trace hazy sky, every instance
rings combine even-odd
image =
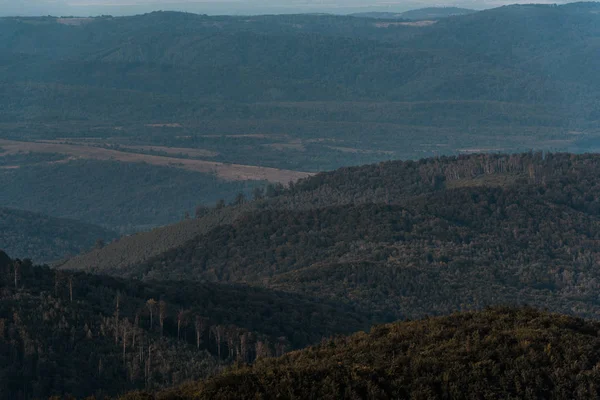
[[[524,1],[480,0],[408,0],[404,1],[394,0],[223,0],[219,1],[211,0],[0,0],[0,15],[75,15],[82,16],[108,14],[115,15],[123,15],[143,13],[158,10],[175,10],[211,14],[251,14],[274,13],[297,13],[312,12],[345,13],[361,11],[403,11],[416,8],[430,6],[447,6],[451,5],[479,9],[489,8]],[[563,3],[567,1],[553,0],[527,0],[526,3]]]

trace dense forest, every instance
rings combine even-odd
[[[478,12],[462,9],[424,9],[402,15],[310,15],[212,16],[162,11],[130,17],[60,18],[0,18],[0,358],[0,397],[18,400],[50,397],[101,398],[125,395],[125,399],[248,398],[500,398],[559,399],[600,397],[600,324],[590,321],[600,317],[600,155],[583,153],[600,149],[600,51],[600,3],[574,3],[562,5],[514,5]]]
[[[308,172],[316,172],[395,159],[411,159],[468,152],[521,152],[531,149],[578,152],[599,149],[597,100],[600,96],[598,45],[599,7],[595,2],[563,5],[512,6],[438,19],[423,25],[408,19],[382,19],[331,15],[213,16],[165,12],[118,18],[108,16],[79,20],[52,17],[0,19],[0,127],[2,138],[20,141],[25,154],[4,153],[0,143],[0,184],[18,188],[1,194],[0,204],[60,217],[74,218],[125,233],[175,222],[198,204],[211,205],[221,198],[229,203],[240,190],[248,193],[254,188],[205,174],[188,174],[139,162],[134,167],[113,162],[128,172],[114,175],[115,165],[66,150],[59,154],[27,153],[28,142],[74,145],[165,156],[174,167],[190,159]],[[44,189],[45,196],[32,196],[19,189],[19,181]],[[89,198],[54,200],[66,191],[89,194]],[[92,182],[100,178],[107,184],[100,193]],[[148,192],[157,190],[162,209]],[[166,179],[179,183],[174,188],[164,183]],[[60,176],[70,178],[67,186]]]
[[[135,389],[154,389],[212,375],[231,363],[248,363],[258,358],[273,356],[317,342],[326,337],[366,329],[372,322],[383,321],[376,315],[365,315],[344,304],[318,301],[303,296],[246,287],[186,282],[162,282],[144,283],[91,275],[53,270],[45,266],[34,266],[30,260],[11,260],[4,252],[0,252],[0,280],[2,295],[0,300],[0,391],[5,399],[46,398],[51,395],[76,397],[114,395]]]
[[[141,235],[136,235],[68,261],[61,268],[79,269],[138,279],[204,281],[248,284],[352,304],[362,310],[381,313],[386,319],[411,318],[500,304],[528,304],[589,317],[597,317],[600,312],[597,302],[599,276],[596,266],[600,255],[597,243],[600,237],[598,214],[600,207],[600,157],[592,155],[525,153],[512,155],[479,155],[384,163],[343,169],[309,178],[287,188],[272,186],[264,193],[257,191],[255,200],[219,209],[207,210],[196,219]]]
[[[0,249],[15,257],[22,258],[29,258],[38,263],[48,263],[72,257],[82,252],[86,252],[95,247],[99,247],[117,238],[117,234],[97,226],[73,220],[54,218],[40,214],[14,209],[0,207]]]
[[[125,400],[225,399],[317,399],[555,399],[592,399],[600,396],[600,373],[597,366],[600,359],[600,324],[562,315],[545,313],[530,309],[493,308],[485,311],[454,314],[450,316],[376,326],[369,332],[324,341],[319,345],[275,359],[260,360],[251,367],[235,368],[209,380],[158,393],[133,393],[121,398]]]
[[[251,194],[252,188],[265,186],[265,182],[232,182],[223,180],[211,174],[206,174],[172,168],[165,168],[139,163],[120,163],[112,161],[74,160],[69,162],[51,165],[29,165],[0,174],[0,186],[11,189],[0,192],[0,203],[8,207],[40,211],[46,214],[83,221],[122,233],[129,233],[147,229],[184,219],[186,214],[193,214],[198,204],[213,205],[220,199],[230,202],[240,193]],[[19,255],[34,258],[34,254],[19,251]],[[12,221],[0,219],[0,224],[8,224]],[[36,196],[31,193],[31,187],[36,187]],[[51,261],[50,257],[39,261]],[[91,241],[87,248],[95,243]],[[55,237],[60,237],[57,230]],[[99,235],[97,239],[107,235]]]

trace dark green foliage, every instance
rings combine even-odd
[[[314,172],[393,159],[410,159],[468,151],[524,151],[531,148],[579,152],[597,148],[600,92],[598,47],[599,5],[579,3],[561,6],[513,6],[442,19],[429,26],[400,25],[405,21],[323,15],[302,15],[234,17],[161,12],[126,18],[100,17],[78,26],[66,26],[51,18],[0,18],[0,127],[4,137],[19,140],[86,139],[95,146],[165,146],[207,150],[216,154],[210,160]],[[139,171],[142,167],[123,167],[126,175],[113,174],[115,167],[79,161],[61,166],[45,156],[31,155],[31,159],[9,155],[0,158],[0,166],[28,165],[27,172],[0,168],[0,183],[16,189],[2,192],[0,205],[22,207],[55,216],[76,218],[128,232],[175,221],[200,204],[213,204],[222,197],[229,203],[237,192],[246,188],[205,177],[170,171]],[[44,196],[25,196],[19,183],[42,188],[49,184],[76,194],[89,193],[98,203],[86,198],[54,204],[60,193],[47,189]],[[100,195],[90,184],[86,169],[93,164],[95,170],[110,170],[115,179],[105,180],[107,173],[93,173],[108,184]],[[56,179],[59,172],[69,177],[69,189]],[[113,200],[131,194],[121,202]],[[166,206],[157,207],[154,198]],[[165,178],[177,184],[165,184]]]
[[[595,265],[599,256],[600,156],[584,155],[527,153],[512,155],[480,155],[388,163],[343,169],[309,178],[267,198],[238,207],[229,207],[198,221],[197,237],[171,244],[169,250],[153,256],[147,253],[136,260],[128,256],[141,242],[134,237],[122,240],[119,244],[70,261],[64,267],[99,271],[116,275],[144,279],[188,279],[242,283],[342,301],[383,315],[387,318],[415,317],[500,304],[528,304],[591,317],[598,314],[597,293],[600,276]],[[152,244],[152,235],[138,237]]]
[[[139,163],[120,163],[107,161],[78,160],[65,163],[40,166],[28,166],[0,173],[0,186],[11,189],[0,192],[0,204],[36,211],[56,216],[77,219],[128,233],[174,222],[183,219],[185,211],[192,212],[198,204],[212,204],[219,198],[224,197],[233,200],[236,194],[242,191],[251,192],[252,188],[264,183],[240,182],[228,182],[211,175],[171,168],[165,168]],[[35,196],[30,190],[35,186]]]
[[[114,395],[135,389],[164,387],[211,375],[232,362],[251,362],[258,357],[281,355],[286,351],[317,342],[325,337],[364,329],[370,325],[371,319],[347,306],[333,302],[314,301],[301,296],[245,287],[185,282],[141,283],[79,273],[70,273],[33,266],[30,261],[12,260],[0,250],[0,391],[5,399],[26,399],[71,394],[79,398],[89,395]]]
[[[450,316],[374,327],[369,334],[360,333],[353,336],[325,341],[320,345],[276,359],[261,360],[251,367],[234,369],[209,380],[152,395],[137,392],[122,398],[127,399],[279,399],[433,399],[590,399],[600,397],[600,374],[597,367],[600,357],[600,324],[562,315],[542,313],[531,309],[511,309],[495,308],[480,312],[456,314]]]
[[[100,227],[73,220],[54,218],[39,214],[15,209],[0,208],[0,245],[4,251],[16,257],[25,258],[29,257],[37,263],[51,262],[73,256],[81,252],[90,250],[99,239],[110,242],[117,237],[116,233],[104,229]]]

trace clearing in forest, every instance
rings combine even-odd
[[[263,180],[285,184],[313,175],[311,173],[248,165],[234,164],[228,164],[219,162],[134,153],[77,144],[79,145],[42,142],[24,142],[0,139],[0,145],[5,151],[2,155],[16,154],[21,152],[50,153],[64,154],[73,157],[89,159],[137,163],[144,162],[152,165],[179,168],[202,173],[215,173],[219,178],[232,181],[255,180]]]

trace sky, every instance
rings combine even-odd
[[[416,8],[436,6],[456,6],[477,9],[485,9],[518,2],[519,0],[508,1],[498,0],[346,0],[164,0],[0,0],[0,16],[32,16],[47,15],[62,16],[127,15],[138,14],[160,10],[185,11],[206,14],[228,14],[307,13],[317,12],[342,14],[365,11],[377,11],[400,12]],[[527,0],[526,3],[563,3],[567,1],[555,0]]]

